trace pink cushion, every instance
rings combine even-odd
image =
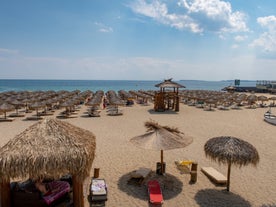
[[[64,195],[70,191],[70,184],[68,182],[64,181],[55,181],[48,183],[49,187],[49,188],[51,191],[50,193],[44,196],[43,197],[44,201],[49,205],[50,204]]]

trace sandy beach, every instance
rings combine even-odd
[[[142,149],[132,145],[129,141],[132,137],[146,133],[144,122],[152,119],[160,124],[176,127],[186,134],[193,137],[193,143],[182,149],[164,151],[164,160],[166,164],[166,176],[170,177],[172,182],[162,185],[164,200],[164,207],[173,207],[192,206],[196,207],[219,206],[259,207],[276,206],[276,165],[275,161],[276,153],[276,127],[263,121],[263,115],[269,108],[264,108],[233,110],[222,111],[222,110],[207,111],[180,103],[180,112],[153,112],[153,104],[151,103],[147,106],[136,104],[130,107],[120,107],[123,111],[123,116],[107,116],[103,109],[100,117],[86,117],[87,106],[81,104],[81,109],[77,113],[77,118],[63,120],[95,133],[96,139],[96,156],[91,171],[91,178],[95,167],[100,169],[100,177],[106,180],[108,187],[108,196],[107,207],[123,206],[142,207],[149,206],[146,185],[136,186],[127,184],[131,172],[141,167],[151,168],[154,174],[156,167],[156,162],[160,162],[160,152]],[[242,167],[232,166],[230,192],[226,191],[224,186],[217,186],[206,177],[201,171],[201,167],[210,166],[216,169],[223,174],[227,175],[227,166],[219,164],[206,158],[203,147],[207,140],[218,136],[233,136],[247,141],[256,147],[260,156],[260,161],[256,168],[250,165]],[[23,121],[23,117],[18,117],[12,122],[0,122],[0,131],[1,135],[0,146],[2,146],[12,138],[36,122],[34,121]],[[197,183],[190,184],[190,174],[182,174],[175,165],[175,160],[188,160],[186,159],[198,162]],[[84,187],[84,191],[87,195],[90,181],[88,177]],[[85,205],[89,206],[86,195],[85,196]],[[55,111],[54,117],[62,110]]]

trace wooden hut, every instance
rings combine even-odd
[[[160,83],[155,85],[155,86],[160,88],[160,91],[159,91],[155,93],[154,102],[154,110],[157,111],[161,111],[170,110],[179,111],[179,96],[178,91],[179,93],[179,88],[184,88],[186,87],[178,83],[172,81],[172,79],[167,79]]]
[[[83,181],[89,175],[95,155],[96,139],[93,133],[75,126],[69,123],[54,119],[46,119],[31,126],[24,131],[13,138],[0,149],[0,206],[5,207],[11,207],[10,178],[31,178],[35,179],[40,178],[58,178],[63,175],[71,174],[73,179],[73,197],[74,207],[84,207],[83,192]]]

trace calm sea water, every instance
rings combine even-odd
[[[28,80],[0,79],[0,92],[11,91],[35,91],[40,90],[44,91],[51,90],[57,91],[61,90],[65,90],[69,91],[78,90],[82,91],[89,90],[94,91],[101,90],[105,91],[112,90],[116,91],[121,90],[127,90],[125,91],[134,90],[159,90],[154,86],[164,80],[155,81],[151,81],[113,80]],[[185,86],[187,90],[213,90],[220,91],[221,89],[230,85],[234,85],[234,80],[220,81],[210,81],[188,80],[183,80],[179,81],[175,81]],[[256,81],[241,81],[240,86],[256,86]]]

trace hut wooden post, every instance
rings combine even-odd
[[[227,180],[227,191],[229,191],[230,187],[230,178],[231,166],[231,162],[228,162],[228,167]]]
[[[0,206],[3,207],[11,207],[11,197],[10,184],[10,180],[8,179],[4,179],[0,178]]]
[[[84,203],[83,190],[83,179],[79,178],[83,176],[73,175],[73,199],[74,207],[84,207]]]
[[[161,172],[162,176],[164,172],[163,165],[164,162],[163,157],[163,150],[161,150]]]
[[[179,96],[177,94],[176,99],[175,111],[178,112],[179,110]]]

